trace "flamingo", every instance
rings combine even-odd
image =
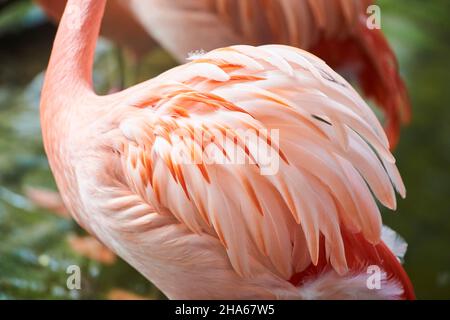
[[[50,166],[65,206],[77,222],[141,273],[171,299],[412,299],[414,295],[410,280],[394,253],[381,238],[382,220],[374,196],[387,208],[396,209],[395,189],[403,198],[406,192],[383,128],[370,108],[350,85],[319,58],[301,49],[280,45],[253,46],[239,45],[213,50],[154,78],[119,92],[103,96],[96,95],[92,86],[93,57],[106,0],[69,0],[58,29],[43,86],[40,106],[43,141]],[[379,284],[375,289],[368,285],[368,267],[378,268]],[[225,162],[235,150],[245,162]],[[263,172],[263,168],[275,161],[279,165],[271,172]],[[257,140],[248,139],[244,134],[249,131],[258,133]],[[74,27],[73,12],[80,12],[79,23]],[[260,145],[270,151],[270,157],[259,151]],[[208,150],[212,151],[210,158],[201,156]],[[201,161],[184,161],[199,156]]]
[[[325,60],[331,67],[358,80],[363,92],[380,106],[384,116],[387,135],[392,149],[397,145],[400,134],[400,125],[409,123],[411,117],[410,104],[405,86],[399,74],[398,62],[380,29],[369,30],[366,24],[368,17],[366,10],[375,1],[371,0],[283,0],[276,1],[242,0],[149,0],[145,1],[133,0],[123,2],[111,0],[108,5],[102,32],[141,54],[152,46],[142,47],[150,42],[150,38],[154,38],[180,62],[184,62],[188,54],[199,49],[210,50],[239,43],[258,45],[270,43],[285,44],[298,47],[313,53]],[[63,14],[64,1],[57,0],[37,0],[44,9],[57,19]],[[142,28],[146,30],[147,37],[142,33]],[[120,19],[121,23],[115,23]]]

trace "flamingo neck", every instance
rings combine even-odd
[[[43,89],[43,97],[49,95],[55,97],[55,95],[73,98],[76,98],[89,93],[93,93],[92,80],[92,70],[96,43],[106,2],[106,0],[69,0],[67,4],[60,22],[54,43],[47,71]]]
[[[65,188],[68,184],[64,169],[65,158],[68,153],[67,149],[72,144],[65,142],[70,133],[77,130],[77,124],[89,114],[93,114],[97,105],[93,99],[97,98],[92,87],[92,71],[95,47],[105,6],[106,0],[69,0],[60,23],[55,40],[41,95],[40,114],[44,146],[53,172],[59,188]]]

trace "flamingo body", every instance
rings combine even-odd
[[[404,85],[399,75],[397,60],[380,29],[369,30],[366,24],[368,17],[366,10],[374,2],[370,0],[289,0],[271,1],[209,0],[203,1],[189,0],[177,1],[153,0],[147,1],[133,0],[128,3],[130,10],[151,35],[180,61],[184,61],[187,55],[200,49],[208,51],[220,47],[243,43],[258,45],[271,43],[286,44],[304,49],[317,55],[323,59],[332,67],[356,78],[367,96],[373,99],[383,109],[386,130],[392,149],[398,143],[400,124],[409,122],[411,116],[409,99]]]
[[[243,45],[217,49],[195,58],[191,62],[168,71],[153,79],[117,93],[101,97],[93,94],[91,82],[92,57],[105,2],[72,0],[72,4],[82,7],[83,22],[79,31],[68,28],[63,17],[56,39],[45,81],[41,105],[41,117],[45,147],[54,176],[66,207],[78,222],[150,280],[171,299],[225,299],[398,298],[413,298],[413,292],[409,280],[394,254],[381,241],[381,217],[372,193],[386,206],[392,209],[396,207],[395,189],[405,197],[405,188],[394,162],[385,133],[372,111],[347,82],[317,57],[299,49],[278,45],[256,47]],[[381,290],[370,290],[366,283],[366,267],[377,264],[383,274]],[[257,145],[242,134],[250,129],[259,132],[279,131],[277,140],[264,134],[256,140],[276,157],[261,156]],[[259,170],[272,161],[277,161],[278,169],[265,175]],[[211,152],[208,161],[183,161],[202,154],[207,148]],[[246,161],[224,163],[234,153]]]

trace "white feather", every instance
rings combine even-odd
[[[379,289],[369,289],[367,283],[370,274],[364,273],[354,274],[350,274],[344,277],[339,275],[334,271],[329,271],[318,275],[316,278],[306,281],[299,289],[301,299],[310,300],[352,300],[356,299],[369,300],[383,300],[400,299],[403,293],[402,286],[395,280],[386,277],[386,273],[383,272],[381,276],[381,284]]]
[[[408,246],[406,242],[400,235],[390,228],[383,224],[381,237],[383,241],[400,261],[403,262],[403,259],[406,253],[407,249]]]

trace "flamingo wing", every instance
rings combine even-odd
[[[285,279],[306,268],[310,263],[317,264],[320,254],[325,254],[331,266],[341,275],[347,271],[342,228],[361,234],[369,242],[375,244],[380,241],[381,217],[371,192],[387,207],[394,209],[396,204],[394,186],[404,197],[405,190],[391,154],[386,137],[374,114],[347,82],[318,58],[299,49],[276,45],[262,47],[238,46],[214,50],[189,63],[162,74],[153,82],[139,87],[141,93],[134,97],[133,107],[122,120],[119,127],[126,141],[116,148],[121,157],[123,171],[129,188],[160,214],[174,217],[196,234],[208,234],[220,239],[236,272],[244,276],[252,274],[251,257],[256,258]],[[260,170],[277,159],[278,168],[266,175]],[[320,252],[319,238],[325,238],[325,252]],[[248,139],[248,130],[259,133],[257,139]],[[278,130],[278,137],[271,136],[272,130]]]
[[[155,39],[180,61],[184,62],[189,53],[199,50],[210,50],[220,47],[243,43],[253,45],[273,43],[286,44],[307,50],[321,57],[333,68],[357,79],[366,96],[372,98],[381,108],[385,117],[385,125],[391,147],[395,147],[399,137],[400,123],[408,123],[410,118],[410,103],[405,86],[399,74],[399,67],[394,53],[380,29],[369,29],[366,24],[368,17],[367,8],[374,2],[370,0],[281,0],[277,1],[255,0],[206,0],[202,1],[192,0],[175,1],[153,0],[148,2],[134,1],[128,3]]]
[[[362,1],[358,0],[336,0],[332,1],[322,0],[296,0],[262,1],[253,0],[247,1],[208,0],[208,9],[215,14],[222,24],[226,24],[234,30],[235,34],[240,35],[256,44],[263,43],[281,43],[302,48],[310,49],[320,38],[347,37],[360,18],[360,13],[365,11],[371,0]]]

